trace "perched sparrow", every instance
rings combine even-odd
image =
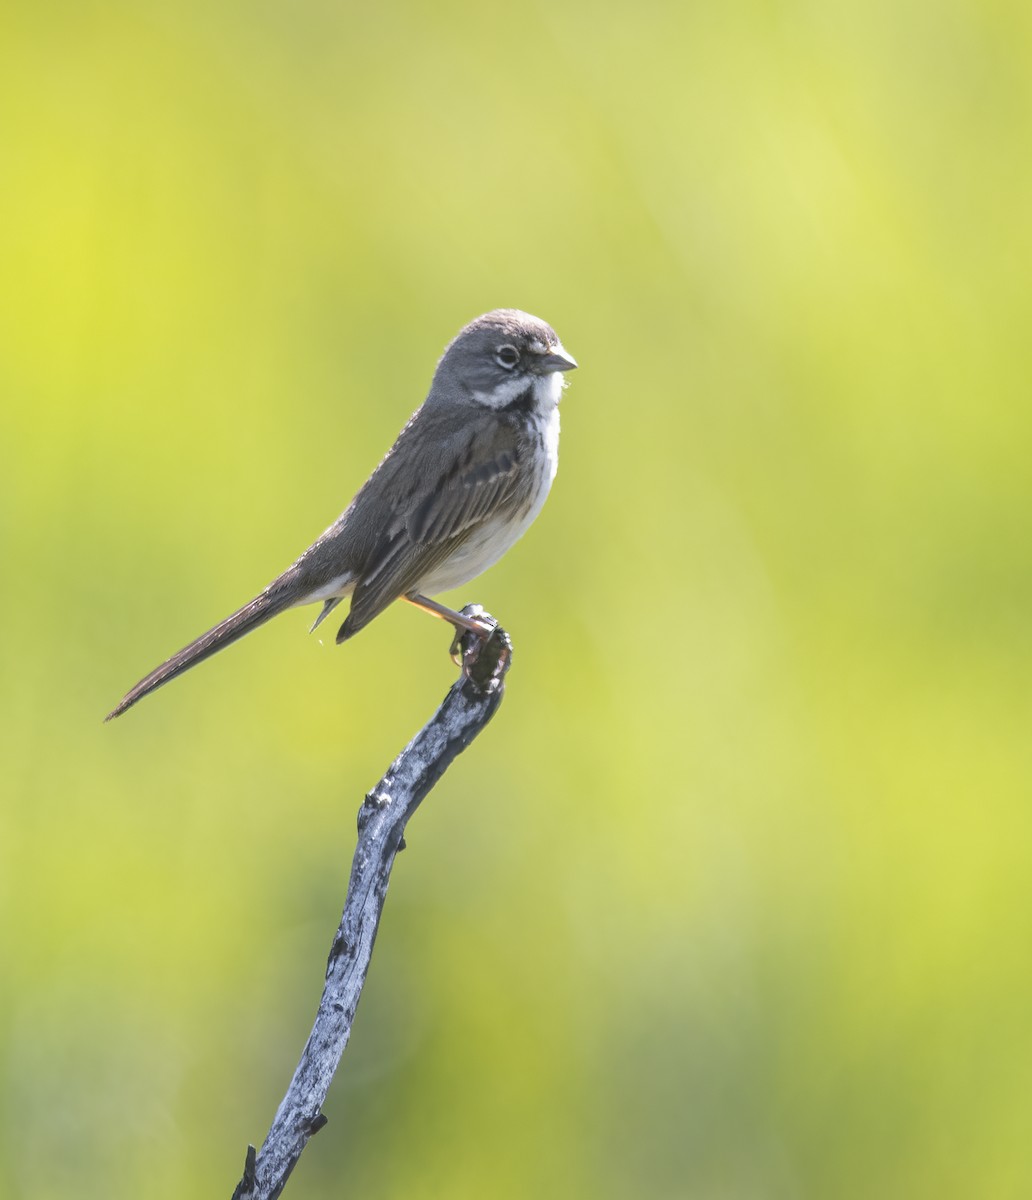
[[[142,697],[288,608],[322,601],[323,607],[312,630],[345,598],[351,596],[350,611],[335,640],[343,643],[398,598],[484,636],[487,628],[427,597],[467,583],[500,558],[528,528],[544,504],[557,468],[560,399],[565,372],[577,366],[546,322],[518,310],[495,310],[472,321],[450,343],[439,362],[427,397],[347,509],[288,569],[247,604],[152,671],[128,692],[106,719],[122,714]]]

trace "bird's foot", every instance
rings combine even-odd
[[[480,605],[470,603],[457,614],[467,619],[461,626],[456,623],[456,631],[450,650],[453,661],[462,668],[463,674],[478,691],[491,694],[501,689],[512,655],[512,645],[509,636],[493,617],[486,613]]]
[[[455,633],[448,653],[457,666],[463,666],[468,655],[479,653],[479,649],[491,636],[498,627],[498,622],[492,617],[478,604],[470,604],[454,614],[452,622]]]
[[[495,620],[480,605],[470,604],[457,612],[428,597],[414,593],[402,597],[405,601],[422,610],[447,621],[453,626],[455,633],[450,649],[452,660],[462,668],[463,674],[479,691],[491,694],[500,689],[511,658],[511,641]]]

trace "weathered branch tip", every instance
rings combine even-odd
[[[242,1177],[233,1194],[232,1200],[251,1200],[255,1193],[256,1181],[256,1149],[254,1145],[248,1145],[245,1157],[245,1167]]]

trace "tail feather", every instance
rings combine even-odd
[[[179,651],[137,683],[108,715],[106,721],[118,717],[143,697],[245,635],[294,603],[297,595],[291,593],[270,595],[267,591],[263,593]]]

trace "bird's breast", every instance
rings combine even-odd
[[[525,447],[521,455],[520,479],[510,501],[491,514],[465,538],[452,554],[421,581],[419,590],[430,595],[463,585],[475,578],[504,555],[526,531],[541,511],[557,471],[560,423],[558,409],[553,407],[549,412],[533,414],[528,420],[525,435]]]

